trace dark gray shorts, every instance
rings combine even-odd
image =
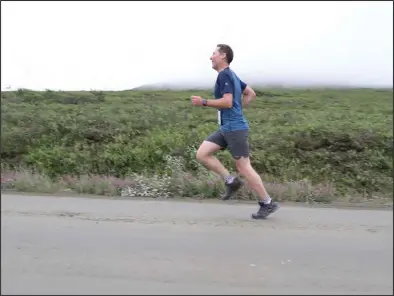
[[[231,153],[234,159],[238,159],[242,157],[249,157],[250,149],[248,139],[249,134],[249,130],[240,130],[228,132],[223,132],[219,130],[211,134],[206,140],[207,141],[214,143],[222,147],[222,151],[227,148]]]

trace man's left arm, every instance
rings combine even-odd
[[[206,100],[200,97],[194,96],[192,96],[192,101],[194,105],[201,105],[211,107],[218,109],[227,109],[232,108],[233,102],[233,82],[227,73],[221,73],[219,74],[218,81],[219,86],[221,95],[222,95],[222,98],[218,99],[210,99]]]

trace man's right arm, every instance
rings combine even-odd
[[[242,81],[241,82],[241,88],[243,95],[242,103],[242,107],[244,107],[248,105],[256,96],[256,94],[252,88]]]

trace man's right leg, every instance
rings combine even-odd
[[[221,163],[217,158],[213,156],[213,153],[217,152],[223,148],[218,144],[205,140],[200,146],[196,154],[196,159],[210,170],[217,174],[225,179],[226,177],[230,175],[229,172]]]
[[[242,185],[241,181],[239,178],[232,176],[229,172],[213,154],[214,153],[227,147],[227,144],[222,134],[218,130],[212,134],[202,143],[197,152],[196,156],[197,160],[207,167],[209,169],[220,176],[225,180],[226,191],[222,198],[224,200],[229,199]]]

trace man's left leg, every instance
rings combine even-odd
[[[267,217],[278,209],[279,209],[279,205],[273,201],[267,192],[263,183],[260,177],[251,165],[249,156],[250,152],[248,138],[249,131],[245,130],[240,130],[226,133],[226,139],[228,142],[228,147],[232,155],[235,160],[237,169],[240,174],[244,177],[251,188],[257,193],[260,198],[259,204],[260,208],[256,214],[252,214],[253,219],[263,219]]]
[[[242,157],[238,159],[237,158],[236,163],[237,169],[240,174],[244,176],[248,184],[258,195],[260,197],[259,204],[260,207],[258,213],[252,214],[252,218],[257,219],[263,219],[267,217],[279,209],[279,205],[274,201],[271,198],[267,192],[259,174],[255,171],[253,167],[251,166],[249,157]]]

